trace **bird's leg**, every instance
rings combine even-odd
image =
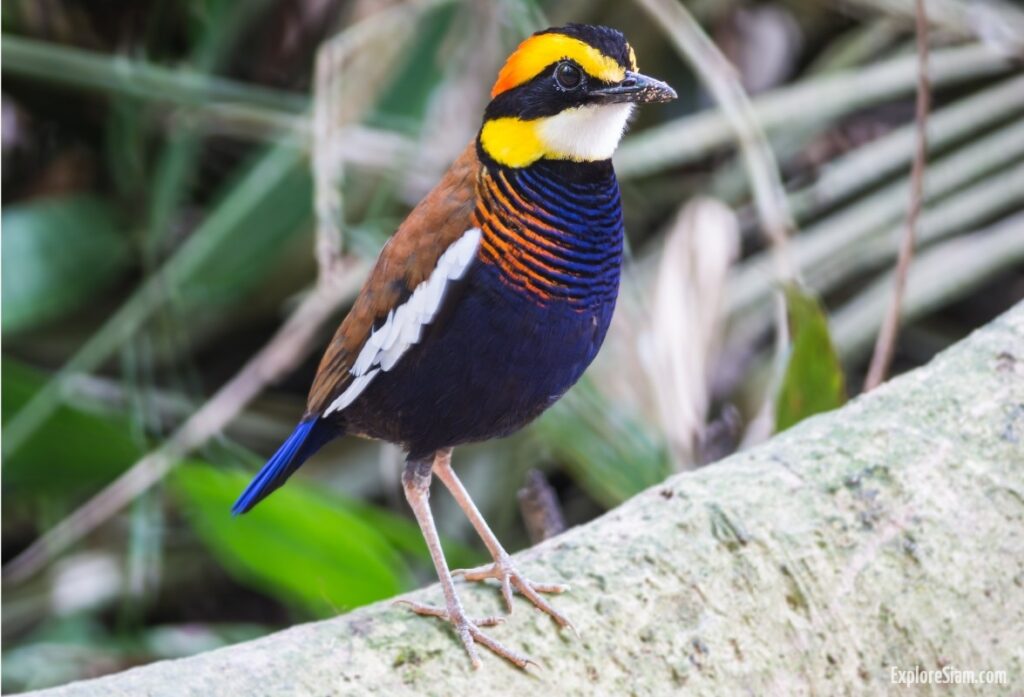
[[[490,578],[496,579],[501,583],[502,594],[508,611],[512,612],[512,587],[517,590],[538,608],[549,615],[561,626],[567,626],[576,631],[571,622],[548,603],[539,593],[561,593],[568,590],[568,586],[561,584],[548,584],[534,583],[521,575],[477,508],[451,466],[451,448],[436,452],[432,470],[449,490],[490,552],[494,563],[472,569],[458,570],[454,572],[469,581],[480,581]]]
[[[523,670],[528,663],[534,663],[530,658],[507,648],[480,631],[480,626],[491,626],[500,622],[500,618],[486,618],[475,622],[467,618],[455,589],[454,584],[446,563],[429,505],[429,490],[431,478],[431,459],[408,461],[402,477],[403,489],[424,537],[441,584],[445,600],[445,610],[403,600],[417,614],[439,617],[451,623],[468,654],[474,669],[479,668],[480,662],[475,643],[481,644]]]

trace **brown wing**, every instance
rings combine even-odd
[[[471,143],[449,169],[439,183],[410,213],[383,248],[375,265],[349,313],[336,332],[321,361],[308,398],[307,415],[322,412],[353,380],[350,369],[375,326],[407,298],[418,285],[429,277],[446,249],[472,227],[471,217],[475,206],[475,187],[480,165],[476,153],[475,143]]]

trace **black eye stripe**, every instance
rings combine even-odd
[[[491,101],[485,111],[485,120],[503,117],[513,117],[529,119],[554,115],[567,108],[575,107],[587,103],[590,90],[609,87],[613,85],[588,74],[583,75],[585,85],[572,89],[567,89],[558,85],[554,78],[556,69],[564,61],[558,61],[551,64],[527,82],[501,93]]]

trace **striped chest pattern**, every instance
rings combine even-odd
[[[622,253],[623,225],[619,190],[610,162],[588,164],[543,161],[522,169],[511,169],[482,167],[477,182],[477,201],[472,224],[483,232],[479,256],[502,283],[538,305],[563,304],[581,312],[613,302],[617,293]]]
[[[617,295],[622,249],[623,228],[618,187],[609,163],[597,166],[547,162],[518,170],[481,167],[477,177],[476,201],[471,230],[462,240],[479,239],[475,260],[461,280],[453,282],[435,318],[422,328],[422,341],[412,342],[396,362],[381,362],[382,377],[369,371],[356,378],[368,384],[361,398],[338,410],[347,430],[400,443],[413,453],[427,453],[464,442],[483,440],[511,433],[536,417],[577,381],[596,354],[608,328]]]

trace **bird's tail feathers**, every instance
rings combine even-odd
[[[233,505],[231,514],[236,515],[245,513],[279,487],[300,467],[302,463],[316,452],[330,437],[321,432],[323,427],[317,428],[320,419],[314,416],[301,422],[263,467]]]

